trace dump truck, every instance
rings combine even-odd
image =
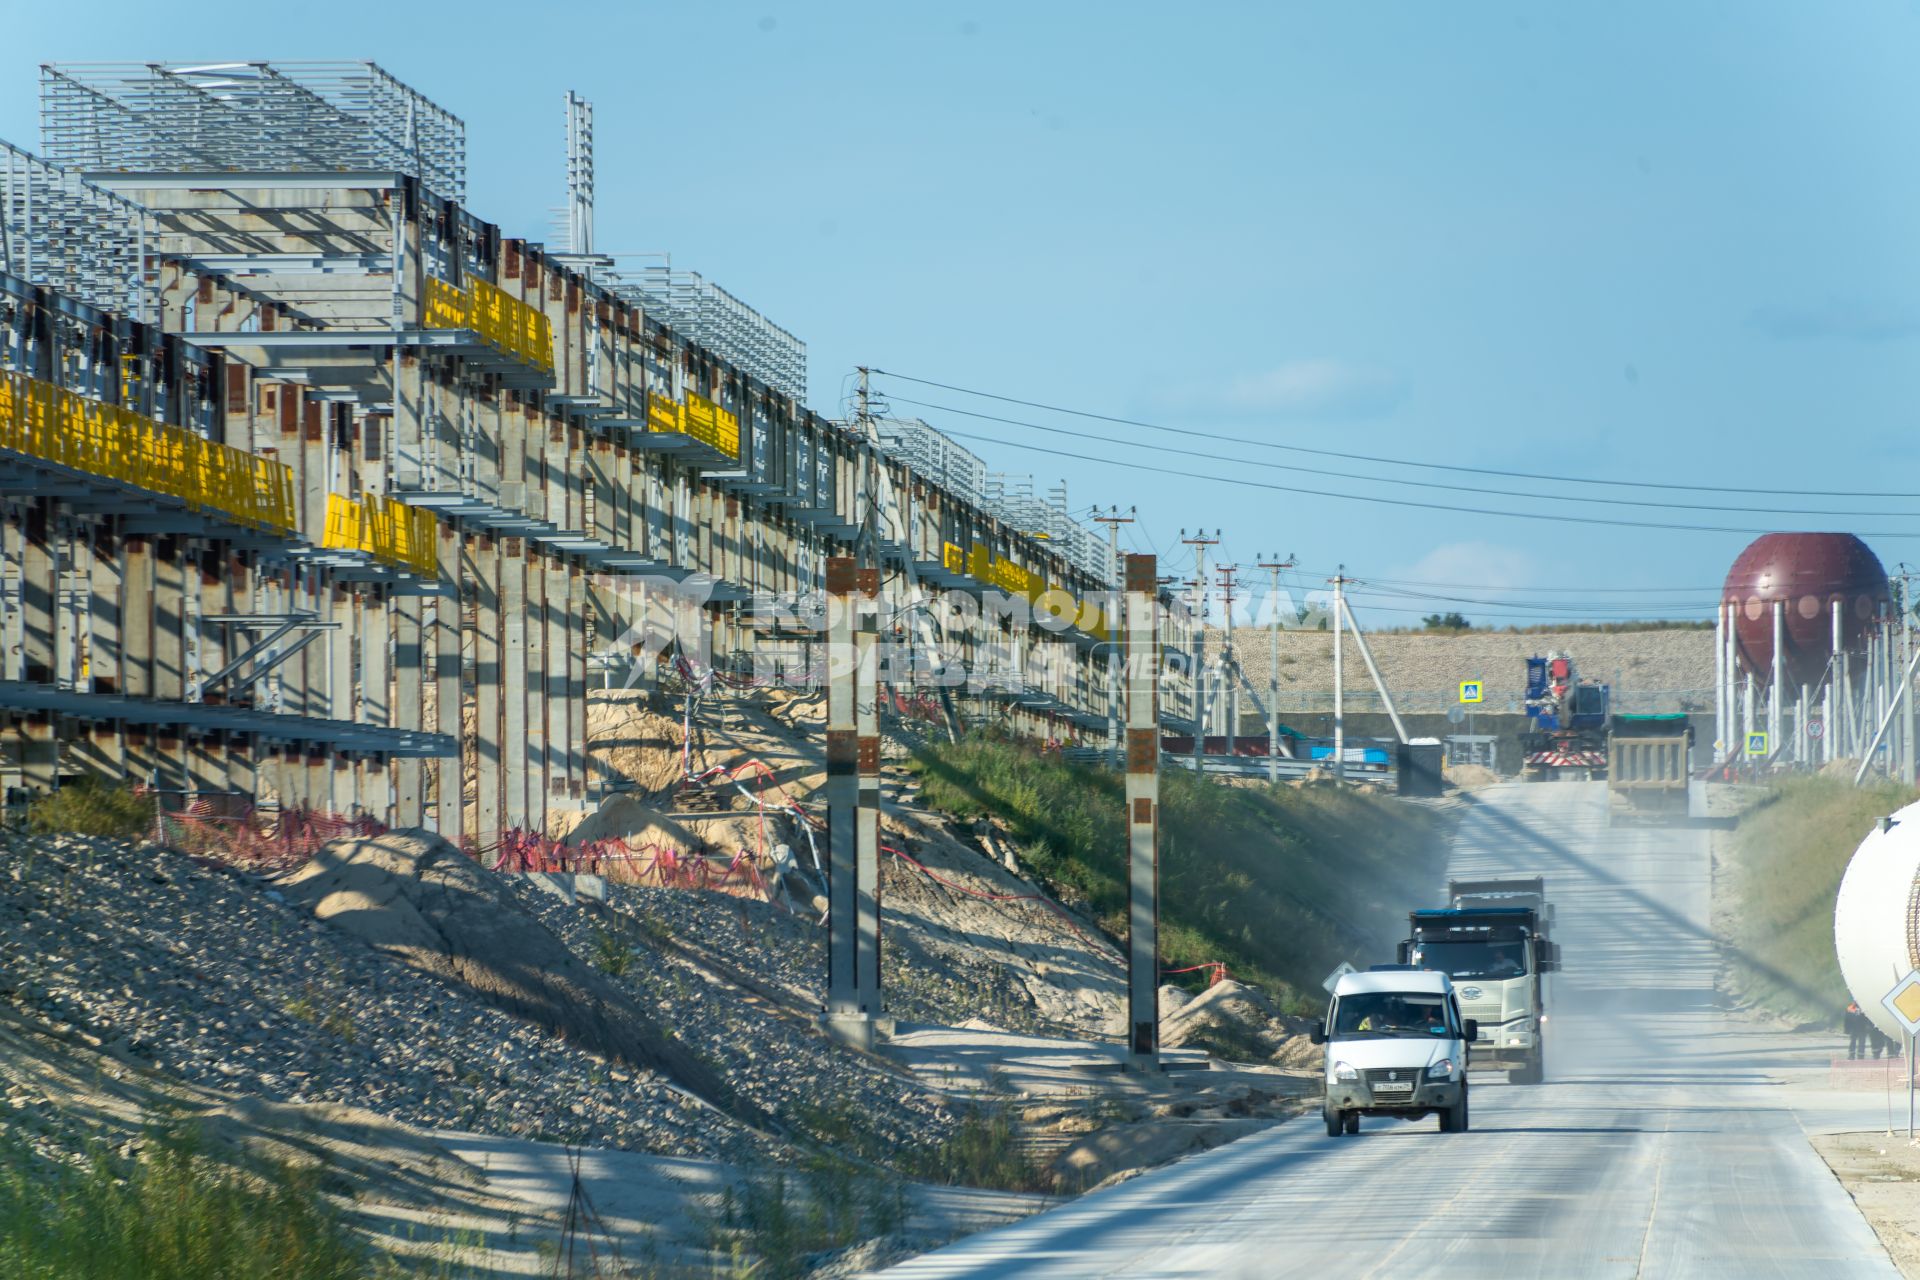
[[[1607,747],[1609,762],[1608,786],[1610,818],[1683,818],[1687,816],[1694,730],[1686,714],[1617,715],[1612,718]]]
[[[1543,876],[1450,881],[1447,907],[1411,911],[1408,938],[1399,948],[1399,961],[1449,974],[1464,1017],[1473,1019],[1478,1029],[1472,1052],[1475,1065],[1506,1069],[1513,1084],[1537,1084],[1545,1080],[1546,976],[1560,967],[1559,946],[1550,939],[1554,911],[1546,897]]]

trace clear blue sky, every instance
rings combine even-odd
[[[561,95],[571,87],[596,103],[599,248],[670,251],[807,340],[814,406],[833,412],[856,363],[1002,394],[1251,440],[1570,477],[1920,494],[1915,427],[1920,335],[1920,6],[1910,1],[1539,4],[776,4],[460,5],[218,6],[218,16],[159,4],[21,5],[0,63],[0,136],[37,149],[36,64],[87,59],[372,58],[467,121],[472,208],[510,231],[544,239],[562,192]],[[993,466],[1069,483],[1073,504],[1138,505],[1137,546],[1183,555],[1179,527],[1221,526],[1231,559],[1294,551],[1310,570],[1484,586],[1469,615],[1506,623],[1529,600],[1548,618],[1653,612],[1657,601],[1702,614],[1747,534],[1614,528],[1413,509],[1171,477],[969,439]],[[893,403],[954,431],[1264,483],[1466,505],[1717,526],[1920,531],[1920,501],[1616,490],[1381,467],[1065,418],[880,380],[899,395],[1161,447],[1134,449]],[[1255,461],[1517,489],[1540,497],[1494,497],[1298,475]],[[1393,626],[1449,602],[1363,597],[1363,621]],[[1728,505],[1721,513],[1582,505],[1572,494]],[[1874,537],[1883,562],[1920,561],[1920,538]],[[1845,515],[1773,516],[1753,507],[1838,507]]]

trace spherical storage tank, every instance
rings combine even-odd
[[[1765,678],[1771,675],[1773,656],[1773,604],[1783,602],[1784,668],[1788,683],[1817,685],[1832,653],[1832,605],[1841,603],[1842,648],[1852,653],[1861,649],[1868,624],[1891,604],[1885,571],[1871,549],[1856,536],[1843,533],[1769,533],[1755,540],[1741,553],[1727,575],[1721,600],[1735,606],[1737,643],[1742,667]]]
[[[1836,901],[1834,925],[1836,950],[1845,982],[1854,1000],[1882,1031],[1898,1039],[1906,1032],[1880,1001],[1905,974],[1920,966],[1920,802],[1894,813],[1891,823],[1883,822],[1868,831],[1848,866]]]

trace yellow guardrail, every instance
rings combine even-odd
[[[740,456],[739,425],[737,416],[705,397],[689,392],[686,405],[680,404],[654,393],[648,395],[648,426],[650,430],[686,434],[736,460]]]
[[[218,513],[246,526],[295,534],[298,527],[292,471],[285,465],[200,436],[187,429],[164,424],[133,411],[95,401],[49,383],[17,373],[0,373],[0,448],[178,499],[193,509]]]
[[[497,349],[547,374],[554,370],[553,346],[550,322],[545,313],[521,301],[487,281],[473,278],[466,291],[431,276],[426,282],[423,322],[427,328],[471,330]]]
[[[327,548],[362,551],[385,563],[427,576],[436,576],[438,569],[435,519],[431,511],[377,495],[367,495],[357,500],[329,493],[322,545]]]
[[[686,433],[733,458],[738,458],[740,453],[738,417],[714,402],[689,391],[685,408]]]
[[[943,565],[949,572],[965,574],[986,585],[1023,598],[1101,640],[1111,639],[1110,630],[1103,608],[1095,604],[1079,600],[1060,587],[1049,587],[1044,576],[1004,559],[996,559],[987,547],[977,544],[967,551],[948,541],[942,548]]]

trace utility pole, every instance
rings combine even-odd
[[[1227,564],[1219,568],[1224,614],[1222,677],[1221,684],[1225,694],[1224,717],[1229,755],[1237,754],[1240,692],[1237,677],[1237,665],[1233,638],[1236,565]]]
[[[1118,629],[1125,649],[1127,680],[1127,751],[1125,793],[1129,869],[1128,996],[1127,1065],[1136,1071],[1159,1068],[1158,991],[1159,982],[1157,833],[1159,824],[1159,645],[1157,633],[1156,558],[1148,555],[1128,556]]]
[[[1333,662],[1334,704],[1334,776],[1337,783],[1345,783],[1344,739],[1344,706],[1342,654],[1343,646],[1342,635],[1345,613],[1343,589],[1345,581],[1343,564],[1331,581],[1334,589]]]
[[[1119,768],[1119,672],[1120,660],[1118,631],[1113,614],[1118,610],[1109,610],[1107,620],[1109,637],[1108,676],[1107,689],[1108,761],[1110,767]],[[1114,592],[1112,599],[1120,601],[1120,574],[1119,525],[1135,523],[1137,508],[1130,506],[1125,515],[1121,515],[1117,505],[1109,508],[1106,514],[1095,514],[1092,519],[1107,526],[1109,543],[1108,580]]]
[[[1183,527],[1181,540],[1194,548],[1196,571],[1194,579],[1194,636],[1191,666],[1194,682],[1193,716],[1195,729],[1192,756],[1193,768],[1197,778],[1203,771],[1206,718],[1205,658],[1206,650],[1205,609],[1207,584],[1205,563],[1207,547],[1220,543],[1219,529],[1210,538],[1204,529],[1197,529],[1190,538]]]
[[[1277,558],[1257,562],[1257,567],[1269,570],[1272,580],[1270,603],[1271,616],[1270,629],[1271,649],[1268,714],[1268,777],[1270,783],[1278,783],[1278,719],[1280,618],[1279,609],[1281,571],[1295,567],[1295,557],[1290,554],[1283,560]]]
[[[866,448],[865,508],[862,516],[858,567],[863,568],[879,568],[877,509],[878,501],[878,452],[870,402],[870,369],[866,366],[858,366],[856,423]]]

